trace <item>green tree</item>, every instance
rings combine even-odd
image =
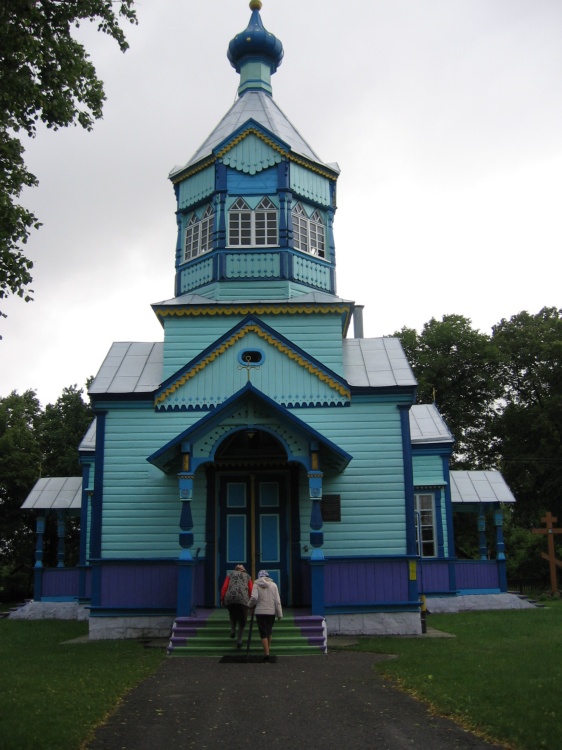
[[[41,418],[39,424],[38,436],[43,456],[42,475],[53,477],[81,476],[82,471],[79,461],[78,448],[93,418],[92,408],[83,399],[83,390],[74,385],[64,388],[61,395],[54,404],[47,405]]]
[[[119,22],[123,20],[137,23],[133,0],[4,0],[0,5],[0,300],[13,293],[29,301],[33,291],[29,288],[33,263],[25,255],[22,249],[32,229],[41,226],[33,213],[18,203],[22,190],[39,184],[36,177],[27,170],[23,157],[24,149],[18,134],[22,132],[34,138],[39,121],[54,130],[76,123],[90,131],[95,120],[101,117],[105,96],[103,86],[85,49],[71,34],[84,21],[98,22],[98,29],[114,39],[123,52],[129,47]]]
[[[91,407],[83,399],[83,390],[74,385],[64,388],[61,395],[54,404],[47,404],[38,424],[38,438],[43,457],[42,476],[55,477],[81,476],[82,470],[79,461],[78,448],[93,418]],[[65,520],[66,533],[65,538],[65,561],[67,565],[77,564],[79,553],[80,521],[79,516],[68,516]],[[55,565],[58,540],[54,514],[49,514],[45,538],[45,549],[44,558],[47,565]]]
[[[418,381],[417,402],[422,403],[435,402],[455,439],[452,465],[457,468],[487,468],[495,462],[493,439],[490,431],[491,419],[495,414],[502,391],[498,378],[499,358],[490,337],[472,328],[470,319],[457,315],[445,315],[441,321],[432,318],[423,328],[419,335],[414,329],[404,328],[392,335],[399,337]]]
[[[29,390],[21,395],[14,391],[7,397],[0,399],[0,566],[9,565],[12,571],[18,571],[32,563],[35,542],[34,519],[31,513],[22,511],[21,506],[35,483],[40,476],[42,455],[38,440],[37,429],[41,415],[41,409],[35,391]]]
[[[544,511],[549,510],[562,522],[562,310],[552,307],[546,307],[534,316],[524,311],[507,320],[503,320],[493,328],[493,341],[501,356],[501,380],[505,390],[505,408],[494,422],[494,431],[499,444],[502,472],[518,500],[515,510],[515,519],[525,527],[537,526]]]

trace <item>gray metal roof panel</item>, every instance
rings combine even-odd
[[[79,452],[90,452],[95,450],[96,440],[96,436],[97,418],[94,418],[90,425],[79,446]]]
[[[513,503],[517,501],[500,472],[491,470],[484,471],[450,471],[451,487],[451,498],[453,503]]]
[[[453,443],[454,439],[440,413],[434,404],[424,404],[420,405],[413,405],[409,411],[411,440],[412,444],[437,443]]]
[[[202,305],[230,306],[239,305],[278,305],[291,303],[296,304],[305,304],[309,303],[316,304],[354,304],[352,301],[341,298],[337,296],[322,292],[312,292],[305,294],[287,298],[273,299],[241,299],[234,301],[230,300],[226,302],[222,300],[211,299],[192,293],[185,294],[159,302],[153,303],[152,307]]]
[[[247,121],[252,119],[283,141],[295,152],[319,164],[324,164],[270,96],[261,91],[249,91],[236,100],[234,104],[188,162],[183,167],[174,167],[170,174],[171,177],[211,154],[213,150],[224,141]],[[334,171],[334,164],[329,166]]]
[[[351,386],[367,387],[412,386],[417,385],[413,372],[409,364],[399,339],[387,337],[364,339],[347,339],[343,341],[343,357],[344,371],[346,379]]]
[[[162,382],[163,346],[162,342],[116,342],[112,346],[92,384],[89,389],[89,394],[102,394],[107,393],[116,394],[143,393],[155,391]]]
[[[22,505],[22,509],[79,509],[81,505],[82,477],[59,477],[49,478],[45,477],[38,480]]]

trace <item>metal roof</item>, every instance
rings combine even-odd
[[[94,380],[89,389],[89,394],[147,393],[156,390],[162,382],[163,342],[115,342],[111,347]]]
[[[91,452],[95,451],[96,441],[96,434],[97,418],[94,418],[82,440],[79,446],[79,452]]]
[[[451,489],[452,503],[515,503],[516,499],[509,488],[500,472],[492,470],[485,471],[450,471]]]
[[[382,337],[363,339],[344,339],[343,344],[343,356],[344,372],[346,379],[351,386],[365,387],[416,386],[417,382],[398,338]]]
[[[183,166],[177,166],[172,169],[170,174],[171,178],[185,169],[212,154],[213,150],[217,147],[249,120],[253,120],[284,142],[295,152],[319,164],[324,164],[319,157],[291,123],[283,112],[269,95],[261,91],[248,91],[238,99],[188,162]],[[332,170],[339,171],[336,164],[325,164]]]
[[[453,443],[454,439],[440,413],[434,404],[424,404],[420,405],[413,405],[409,411],[411,440],[412,444],[443,443]]]
[[[22,509],[80,509],[81,505],[82,477],[55,477],[53,478],[43,478],[39,479],[22,505]]]
[[[212,299],[193,293],[188,293],[152,304],[153,308],[168,306],[198,306],[202,305],[209,306],[213,305],[218,306],[230,307],[244,305],[258,305],[279,306],[290,304],[340,304],[353,305],[353,302],[328,293],[317,291],[291,297],[276,299],[267,298],[261,299],[250,298],[246,299],[228,300],[229,301]]]

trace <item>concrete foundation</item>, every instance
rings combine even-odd
[[[146,616],[120,617],[92,617],[89,621],[89,640],[106,640],[152,638],[170,638],[174,617],[170,616],[156,616],[152,617]]]
[[[30,601],[9,615],[9,619],[34,620],[52,619],[59,620],[77,620],[84,621],[88,619],[89,615],[89,610],[86,606],[78,604],[77,602],[60,602]]]
[[[395,612],[391,613],[377,612],[375,613],[362,613],[331,615],[326,615],[326,623],[329,636],[342,635],[418,635],[422,633],[420,612]]]

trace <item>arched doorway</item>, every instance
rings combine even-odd
[[[218,592],[227,572],[240,562],[254,578],[260,569],[267,569],[278,585],[283,603],[288,604],[292,599],[292,584],[293,562],[291,558],[292,542],[295,536],[300,539],[298,514],[297,467],[291,468],[287,461],[285,449],[273,435],[263,430],[252,429],[236,431],[224,440],[215,455],[214,471],[216,575],[216,591]]]

